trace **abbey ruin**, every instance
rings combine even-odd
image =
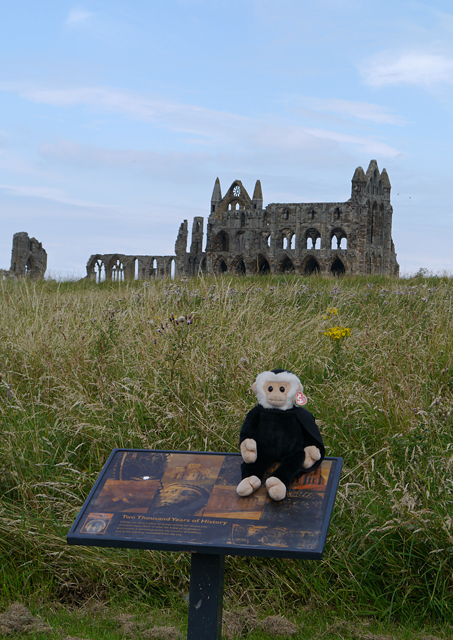
[[[187,252],[188,224],[186,219],[181,225],[176,239],[174,256],[155,256],[112,254],[91,256],[87,264],[87,277],[99,280],[120,280],[126,278],[139,278],[162,277],[173,275],[190,277],[205,273],[213,275],[225,273],[240,274],[293,273],[308,275],[316,273],[337,275],[346,274],[382,274],[398,276],[399,270],[392,235],[392,207],[390,201],[391,184],[385,168],[380,173],[376,160],[371,160],[366,174],[361,166],[356,169],[352,181],[351,198],[345,202],[323,203],[273,203],[263,207],[262,185],[257,181],[251,198],[240,180],[235,180],[222,198],[219,178],[215,182],[206,232],[206,246],[203,250],[204,230],[204,217],[194,217],[190,248]]]
[[[0,269],[0,277],[22,277],[26,276],[34,278],[40,278],[44,277],[47,266],[47,254],[41,243],[35,238],[30,238],[26,232],[19,232],[14,234],[13,238],[10,269],[8,270]]]

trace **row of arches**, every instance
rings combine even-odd
[[[223,229],[216,234],[211,245],[213,251],[229,252],[232,251],[240,251],[250,248],[245,246],[246,238],[245,232],[240,230],[233,233]],[[259,240],[259,244],[261,249],[273,248],[287,250],[296,250],[296,235],[291,229],[286,229],[279,232],[278,236],[272,236],[272,234],[267,232],[261,232]],[[319,230],[315,228],[311,228],[305,231],[301,248],[309,250],[319,250],[324,247]],[[340,228],[334,228],[329,235],[328,245],[331,250],[347,250],[348,246],[348,240],[346,232]]]
[[[323,272],[329,272],[333,275],[342,275],[347,271],[344,262],[336,255],[330,263],[321,265],[319,261],[313,256],[309,256],[304,260],[300,266],[296,266],[289,256],[285,256],[282,260],[275,265],[271,265],[266,256],[262,254],[258,254],[254,259],[247,260],[242,256],[238,256],[229,262],[224,256],[218,256],[213,262],[213,270],[215,274],[220,275],[226,273],[230,273],[238,275],[253,275],[257,274],[261,275],[265,275],[269,273],[297,273],[307,275],[311,275]]]
[[[96,255],[91,257],[87,264],[87,277],[92,278],[99,282],[107,281],[120,282],[126,279],[144,279],[162,277],[175,277],[176,273],[176,262],[174,257],[144,257],[126,256],[118,255]]]

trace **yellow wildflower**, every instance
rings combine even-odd
[[[322,334],[328,337],[333,341],[339,341],[348,337],[351,335],[350,329],[346,327],[335,326],[329,329]]]

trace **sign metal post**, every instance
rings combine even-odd
[[[188,622],[188,640],[220,640],[221,636],[225,556],[199,553],[191,553],[191,567]]]

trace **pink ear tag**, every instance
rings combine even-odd
[[[306,404],[307,404],[307,399],[305,395],[301,392],[298,392],[296,395],[296,405],[298,406],[302,406]]]

